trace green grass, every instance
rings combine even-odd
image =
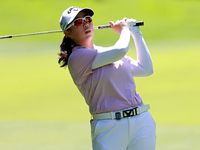
[[[164,49],[161,47],[159,49],[151,47],[150,43],[150,49],[155,50],[151,52],[153,60],[154,68],[154,74],[147,78],[136,78],[137,89],[146,102],[147,101],[153,105],[152,112],[157,119],[163,123],[176,123],[178,124],[183,123],[196,124],[200,124],[200,118],[199,120],[200,112],[197,111],[200,104],[199,100],[200,79],[199,81],[200,71],[198,68],[198,64],[200,64],[200,61],[198,57],[200,54],[198,46],[200,44],[190,42],[190,44],[182,43],[182,46],[178,47],[179,43],[178,41],[176,46],[176,43],[169,42],[170,46],[166,45]]]
[[[0,149],[5,150],[56,150],[92,150],[91,146],[90,135],[90,131],[89,122],[43,122],[21,121],[14,121],[10,122],[0,122],[1,133],[0,140]],[[168,125],[158,124],[157,127],[157,145],[156,150],[199,150],[199,145],[200,127],[192,125]]]
[[[145,22],[145,26],[140,28],[151,52],[154,66],[154,74],[149,77],[135,78],[137,90],[142,97],[145,103],[149,103],[151,107],[150,111],[154,118],[157,124],[157,150],[195,150],[199,148],[200,132],[199,106],[200,72],[199,68],[200,60],[199,42],[200,36],[199,23],[200,5],[199,1],[192,0],[190,1],[171,0],[167,1],[151,0],[144,0],[138,1],[126,0],[119,4],[112,0],[90,0],[86,1],[78,0],[61,1],[47,0],[40,1],[38,0],[30,1],[20,0],[16,1],[13,0],[9,1],[2,1],[0,7],[0,36],[44,31],[59,30],[59,18],[63,10],[72,5],[83,7],[89,7],[95,9],[94,21],[94,25],[108,24],[110,20],[115,21],[124,17],[132,17]],[[7,150],[48,150],[62,150],[66,149],[73,150],[91,150],[89,118],[90,120],[89,110],[77,88],[75,86],[69,74],[68,69],[61,69],[57,63],[57,55],[62,37],[62,33],[24,37],[0,40],[0,128],[1,132],[0,137],[0,149]],[[118,37],[110,28],[103,30],[95,30],[94,42],[98,45],[106,46],[114,44]],[[135,58],[135,50],[133,42],[127,54]]]
[[[4,136],[0,136],[0,149],[5,150],[59,150],[67,150],[65,149],[74,150],[82,149],[87,150],[91,150],[91,146],[90,135],[88,134],[90,131],[89,127],[87,123],[77,122],[79,123],[69,122],[23,122],[17,121],[15,122],[1,122],[0,127],[2,130],[1,135],[3,134]]]
[[[63,11],[70,6],[88,7],[94,9],[95,13],[93,17],[93,22],[95,26],[104,24],[108,24],[110,20],[115,21],[124,17],[133,18],[139,21],[143,20],[145,23],[145,27],[140,27],[145,34],[146,39],[151,40],[156,40],[165,38],[169,39],[180,38],[200,38],[199,22],[199,8],[200,4],[199,1],[191,0],[179,1],[181,0],[170,0],[166,1],[160,0],[143,0],[139,1],[133,0],[124,0],[123,3],[118,4],[113,0],[88,0],[84,1],[80,0],[67,0],[69,1],[61,0],[57,1],[53,0],[45,0],[41,1],[37,0],[32,1],[18,0],[11,0],[9,1],[2,1],[0,8],[0,35],[9,35],[25,33],[56,30],[60,30],[59,23],[59,19]],[[101,43],[109,44],[115,42],[117,37],[112,30],[99,30],[95,31],[98,38],[94,38],[95,43]],[[54,41],[60,42],[62,34],[59,33],[55,34],[49,35],[44,38],[40,36],[35,37],[34,41]],[[22,38],[26,41],[31,41],[31,38]]]

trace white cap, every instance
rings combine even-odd
[[[63,31],[65,31],[66,27],[72,22],[78,13],[83,12],[84,12],[88,15],[92,16],[94,15],[94,11],[93,10],[89,8],[85,8],[81,9],[82,8],[71,6],[73,7],[70,7],[63,12],[61,17],[60,18],[60,26]]]

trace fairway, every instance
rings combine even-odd
[[[26,1],[22,0],[16,1],[13,0],[9,1],[3,1],[0,7],[0,36],[44,31],[59,30],[59,18],[63,10],[70,6],[89,7],[95,10],[93,21],[94,26],[108,24],[110,20],[115,21],[124,17],[133,17],[140,21],[144,20],[144,25],[141,30],[152,56],[154,68],[154,75],[147,77],[135,78],[137,92],[141,95],[143,101],[151,106],[150,112],[156,121],[157,129],[157,141],[156,150],[198,150],[200,145],[200,114],[199,109],[200,71],[199,67],[200,61],[200,33],[199,26],[200,2],[195,0],[187,1],[175,1],[171,0],[167,1],[151,0],[135,1],[131,0],[125,1],[121,4],[117,4],[113,8],[114,0],[101,1],[87,0],[89,1],[76,0],[64,1],[44,0]],[[0,150],[92,150],[90,135],[90,118],[89,110],[83,98],[74,84],[71,78],[67,68],[60,68],[57,62],[58,60],[59,46],[63,36],[62,32],[61,33],[14,38],[0,40]],[[94,43],[103,46],[110,46],[114,44],[119,37],[112,29],[104,29],[100,30],[95,30]],[[136,59],[136,54],[135,47],[131,38],[131,43],[128,55]]]
[[[34,122],[30,121],[23,122],[18,121],[14,122],[0,122],[0,127],[2,130],[0,138],[1,142],[0,143],[0,149],[5,150],[59,150],[92,150],[89,132],[90,132],[89,123],[87,122]],[[157,145],[156,150],[199,150],[199,143],[200,129],[198,126],[188,125],[168,125],[158,124],[157,127]]]

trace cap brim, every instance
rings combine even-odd
[[[94,15],[94,11],[92,9],[88,8],[84,8],[82,9],[79,11],[78,11],[76,15],[78,15],[78,13],[83,12],[84,12],[88,15],[93,16]],[[73,23],[73,19],[74,20],[76,16],[73,18],[72,18],[66,27],[70,24],[71,24],[72,21]]]
[[[89,15],[92,16],[94,15],[94,11],[93,10],[88,8],[85,8],[83,9],[78,13],[83,12],[84,12]]]

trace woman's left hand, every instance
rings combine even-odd
[[[113,21],[110,21],[110,24],[113,29],[116,33],[120,35],[122,30],[125,28],[129,28],[129,26],[127,22],[126,23],[127,18],[123,18],[122,20],[118,20],[114,23]]]

